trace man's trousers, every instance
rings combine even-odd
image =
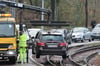
[[[22,62],[26,63],[26,56],[27,58],[26,54],[27,56],[26,51],[26,47],[21,47],[20,49],[19,47],[19,52],[20,56],[19,57],[19,61]]]

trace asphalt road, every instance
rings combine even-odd
[[[14,64],[10,64],[6,62],[0,62],[0,66],[37,66],[31,61],[30,60],[31,55],[32,57],[31,50],[29,50],[29,63],[22,64],[18,63]]]
[[[24,64],[18,64],[16,63],[15,65],[5,64],[0,64],[0,66],[37,66],[33,64],[32,63]]]

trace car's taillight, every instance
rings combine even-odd
[[[66,46],[68,44],[66,43],[60,43],[59,46]]]
[[[36,43],[40,46],[45,46],[45,43],[39,42]]]

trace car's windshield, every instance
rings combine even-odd
[[[41,40],[45,40],[58,41],[63,41],[63,39],[62,35],[42,35]]]
[[[0,23],[0,37],[1,37],[14,36],[15,35],[14,30],[14,24],[13,23],[7,24],[8,23],[4,24],[6,23]]]
[[[99,32],[100,28],[95,28],[91,31],[94,32]]]
[[[100,24],[99,24],[97,25],[96,26],[96,27],[100,27]]]
[[[99,27],[100,29],[100,24],[98,24],[94,27],[98,29]]]

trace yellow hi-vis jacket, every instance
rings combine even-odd
[[[26,34],[23,33],[23,34],[19,36],[19,42],[18,46],[21,47],[27,47],[27,38]]]

